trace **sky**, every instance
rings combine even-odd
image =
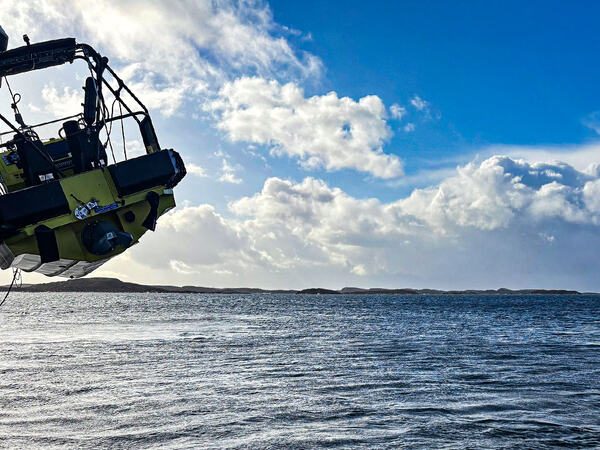
[[[27,32],[32,42],[70,36],[97,48],[151,110],[161,145],[181,152],[189,174],[175,190],[178,207],[160,219],[156,233],[147,233],[139,243],[92,274],[141,283],[266,288],[344,287],[485,288],[555,288],[599,291],[600,211],[600,40],[595,23],[600,7],[593,2],[539,2],[343,1],[141,1],[0,0],[0,24],[10,36],[9,48],[22,44],[21,36]],[[30,123],[80,111],[85,66],[72,64],[11,78],[12,87],[22,93],[20,108]],[[132,127],[127,129],[128,153],[140,154],[142,148]],[[0,90],[0,110],[9,113],[6,87]],[[24,274],[25,282],[51,281],[42,275]],[[4,271],[0,281],[8,281],[11,273]]]

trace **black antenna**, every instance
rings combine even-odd
[[[1,26],[0,27],[0,53],[6,51],[8,44],[8,36]],[[0,89],[2,86],[2,77],[0,77]]]
[[[6,51],[8,44],[8,36],[2,28],[0,25],[0,53]]]

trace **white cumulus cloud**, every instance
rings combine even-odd
[[[165,255],[177,262],[180,276],[186,271],[205,284],[252,285],[283,287],[304,287],[317,284],[332,287],[348,284],[454,288],[477,287],[545,287],[589,289],[600,289],[595,273],[599,267],[597,255],[600,250],[600,178],[559,163],[534,163],[496,155],[481,162],[468,164],[435,187],[415,190],[407,197],[386,203],[374,198],[357,198],[320,180],[309,177],[299,182],[274,177],[267,179],[261,191],[229,203],[231,217],[225,217],[207,205],[184,208],[168,215],[160,222],[159,231],[145,239],[144,245],[132,249],[132,257],[141,264],[157,268],[164,264]],[[174,246],[166,236],[175,234],[182,243]]]
[[[329,171],[350,168],[366,172],[380,178],[392,178],[402,175],[402,163],[396,156],[383,153],[382,146],[393,134],[385,121],[386,113],[385,106],[377,96],[366,96],[356,101],[347,97],[340,97],[334,92],[321,96],[305,97],[302,89],[294,83],[281,84],[274,80],[269,81],[255,77],[243,77],[225,85],[219,92],[219,98],[207,105],[207,109],[217,114],[219,128],[225,131],[231,140],[249,142],[271,146],[271,152],[298,158],[305,168],[313,169],[323,167]]]

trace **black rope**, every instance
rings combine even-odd
[[[17,279],[20,279],[21,274],[21,270],[17,268],[13,270],[13,278],[9,287],[3,299],[0,303],[0,308],[5,303]]]
[[[105,130],[107,137],[107,139],[104,145],[105,148],[108,144],[110,148],[111,153],[114,163],[116,163],[116,160],[110,136],[112,132],[112,120],[110,123],[110,127],[104,120],[104,124],[103,127]],[[116,99],[112,102],[110,116],[111,118],[114,113],[114,106],[117,100]],[[108,116],[108,110],[105,106],[106,110],[106,113],[104,113],[104,116]]]
[[[20,112],[17,106],[21,99],[22,98],[20,94],[18,93],[15,95],[12,90],[7,78],[5,75],[4,79],[9,91],[10,95],[12,99],[13,103],[11,106],[15,112],[20,114]],[[18,101],[16,98],[17,94],[18,96]]]
[[[5,75],[4,79],[10,93],[13,102],[10,107],[14,110],[15,119],[20,126],[20,129],[29,134],[34,136],[34,137],[39,139],[39,137],[35,131],[31,130],[31,128],[26,125],[24,121],[21,113],[18,107],[18,103],[21,101],[22,97],[20,93],[13,93],[12,89],[8,80]]]
[[[110,135],[107,136],[107,141],[109,145],[112,157],[114,162],[116,163],[116,159],[115,156],[114,151],[110,137]]]
[[[123,119],[121,118],[120,123],[121,121],[121,127],[123,144],[124,158],[126,160],[127,160],[126,141],[125,136]],[[122,109],[121,102],[119,102],[120,115],[122,116],[123,114]]]

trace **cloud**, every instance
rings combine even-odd
[[[429,108],[429,102],[426,101],[417,95],[415,95],[410,101],[411,105],[413,106],[419,111],[427,112]]]
[[[244,181],[242,179],[237,177],[236,172],[240,167],[231,165],[229,161],[231,157],[226,153],[220,149],[213,153],[217,158],[222,158],[221,173],[220,178],[219,176],[218,181],[227,183],[236,184],[240,184]]]
[[[190,0],[171,2],[139,0],[76,2],[65,0],[36,0],[25,2],[17,0],[4,0],[0,12],[0,23],[5,24],[13,46],[20,45],[22,34],[28,33],[33,42],[70,35],[76,36],[79,42],[88,42],[108,54],[131,86],[150,106],[170,115],[180,108],[186,96],[198,100],[216,90],[227,80],[236,74],[251,73],[263,76],[302,79],[319,76],[323,63],[314,55],[294,49],[281,32],[281,27],[275,23],[269,6],[260,1]]]
[[[52,84],[48,84],[41,90],[42,98],[45,103],[44,109],[49,113],[56,117],[63,117],[79,113],[82,109],[82,103],[83,99],[82,94],[69,87],[63,87],[62,91],[60,91]]]
[[[189,163],[186,163],[186,168],[187,172],[193,175],[201,178],[208,177],[204,168],[196,164],[187,162]]]
[[[305,97],[302,89],[294,83],[281,84],[276,81],[253,77],[243,77],[225,85],[219,92],[219,98],[206,106],[207,110],[216,114],[219,128],[226,132],[231,141],[243,141],[271,146],[271,153],[298,158],[305,169],[325,168],[330,171],[348,168],[366,172],[378,178],[393,178],[402,175],[402,163],[396,156],[383,153],[382,145],[393,135],[385,120],[386,111],[382,101],[376,96],[366,96],[356,101],[347,97],[339,98],[334,91],[322,96]]]
[[[594,131],[596,134],[600,134],[600,111],[596,111],[591,113],[582,119],[582,124],[587,127]]]
[[[404,131],[408,133],[413,132],[415,130],[415,126],[414,123],[407,123],[403,128]]]
[[[581,172],[566,164],[534,163],[495,155],[483,161],[467,164],[435,187],[415,190],[407,197],[386,203],[374,198],[357,198],[320,180],[309,177],[299,182],[274,177],[267,179],[261,191],[229,203],[230,216],[226,218],[207,205],[183,208],[161,219],[159,230],[131,253],[137,262],[156,267],[164,263],[164,254],[178,263],[179,276],[185,272],[201,279],[229,285],[245,284],[282,287],[302,287],[317,284],[333,287],[349,284],[454,288],[477,287],[528,287],[537,286],[588,289],[600,289],[594,268],[598,268],[597,255],[600,250],[600,177]],[[181,243],[172,248],[168,235],[176,235]]]
[[[225,157],[222,161],[221,175],[218,180],[222,182],[230,183],[235,184],[239,184],[244,181],[236,176],[236,168],[230,165],[227,159]]]
[[[389,109],[392,118],[397,120],[401,120],[407,113],[407,112],[406,108],[397,104],[392,104]]]
[[[188,206],[165,215],[160,220],[160,232],[154,233],[144,237],[144,245],[137,246],[132,249],[132,255],[142,263],[152,266],[163,266],[165,262],[176,261],[177,267],[184,268],[191,272],[195,271],[192,267],[217,267],[220,263],[233,260],[248,259],[242,256],[248,247],[245,237],[231,224],[215,212],[213,207],[208,205]],[[172,236],[168,240],[162,241],[167,236]],[[257,256],[252,254],[251,259]]]
[[[597,142],[583,145],[526,146],[508,145],[493,145],[481,150],[481,154],[485,155],[502,154],[509,156],[515,159],[524,159],[532,161],[561,161],[570,165],[581,171],[592,174],[596,173],[599,166],[600,158],[600,144]]]
[[[448,178],[455,175],[457,171],[456,165],[452,167],[444,167],[421,170],[415,173],[409,174],[397,179],[389,181],[386,184],[390,187],[417,187],[421,188],[436,185]]]
[[[590,209],[586,207],[584,194],[586,185],[594,180],[593,176],[580,172],[565,163],[531,163],[524,160],[515,160],[505,156],[494,156],[480,163],[471,163],[458,169],[458,175],[448,179],[435,188],[416,190],[410,196],[399,203],[404,211],[424,220],[438,232],[445,233],[459,227],[471,227],[486,230],[490,230],[507,227],[516,221],[526,221],[530,223],[547,220],[559,219],[565,222],[593,224],[597,225],[599,217]]]

